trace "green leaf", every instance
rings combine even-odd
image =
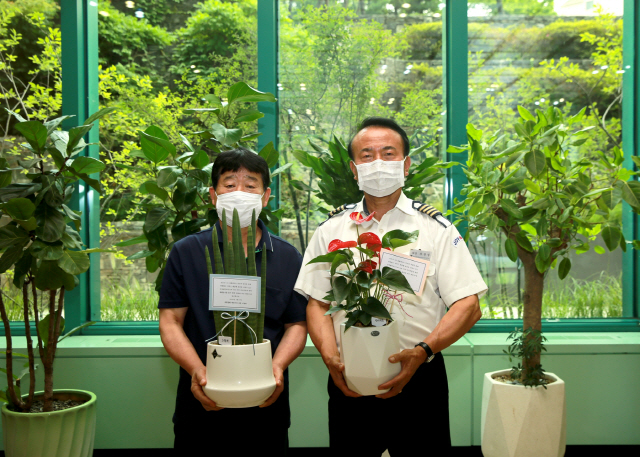
[[[40,121],[26,121],[15,124],[15,129],[22,134],[33,149],[39,152],[43,149],[46,143],[48,132],[46,127]]]
[[[51,314],[48,314],[38,322],[38,332],[43,342],[43,344],[46,348],[49,338],[49,331]],[[64,317],[60,316],[60,322],[59,335],[64,331],[65,321]]]
[[[260,150],[259,155],[264,158],[267,162],[269,168],[274,167],[278,163],[279,155],[277,151],[275,150],[273,142],[269,142]]]
[[[53,208],[43,202],[35,209],[35,216],[38,226],[36,229],[36,235],[42,239],[43,241],[51,243],[59,240],[65,231],[65,217],[60,211],[55,208]]]
[[[514,262],[518,260],[517,246],[516,241],[510,238],[507,238],[505,242],[505,251],[510,260]]]
[[[381,277],[378,281],[386,285],[392,290],[409,293],[411,294],[415,294],[413,290],[409,284],[406,278],[401,272],[390,267],[383,267]]]
[[[95,190],[100,194],[102,194],[102,189],[100,181],[89,177],[88,175],[83,173],[79,173],[72,169],[68,170],[74,175],[81,179],[88,185]]]
[[[272,178],[280,174],[285,171],[293,165],[293,163],[292,162],[285,164],[285,165],[274,170],[270,173],[271,178]],[[314,190],[312,188],[308,188],[312,191]]]
[[[127,240],[116,243],[115,246],[120,247],[124,247],[128,246],[142,243],[147,242],[147,238],[145,234],[143,232],[143,234],[137,237]]]
[[[169,187],[173,185],[177,181],[181,174],[180,168],[173,166],[169,166],[161,169],[158,174],[157,183],[158,187]]]
[[[66,148],[67,155],[71,155],[75,150],[78,145],[83,138],[93,127],[92,125],[84,125],[82,126],[74,127],[69,130],[69,136]]]
[[[509,199],[503,198],[500,202],[502,209],[508,214],[513,217],[517,219],[522,219],[523,215],[522,211],[520,210],[515,202]]]
[[[525,120],[536,121],[536,118],[525,108],[519,105],[517,106],[518,112],[519,112],[521,117],[525,119]]]
[[[275,102],[277,98],[272,94],[259,91],[242,82],[238,82],[227,90],[227,99],[229,104],[243,102]]]
[[[135,260],[148,257],[153,255],[157,252],[156,251],[142,250],[126,258],[128,259],[125,260]]]
[[[167,208],[159,207],[155,207],[150,210],[147,214],[144,225],[144,229],[147,233],[151,232],[164,225],[168,218],[172,215],[172,211]]]
[[[243,133],[242,129],[228,129],[220,124],[216,123],[211,126],[210,130],[211,134],[213,134],[217,141],[224,145],[230,146],[236,144],[241,138]]]
[[[157,165],[163,161],[170,155],[176,155],[176,147],[168,141],[168,139],[162,130],[155,126],[151,126],[144,131],[139,131],[141,148],[145,157]]]
[[[605,226],[601,233],[603,239],[609,251],[615,250],[619,245],[622,234],[620,230],[616,227],[609,226]]]
[[[383,248],[392,248],[393,246],[392,240],[403,241],[407,241],[406,245],[416,241],[419,235],[419,231],[408,232],[398,229],[387,232],[381,240]]]
[[[240,111],[234,120],[235,123],[246,122],[250,122],[264,117],[264,114],[256,109],[246,109]]]
[[[361,307],[364,312],[371,316],[386,319],[392,319],[388,311],[385,307],[380,301],[373,297],[369,297],[362,303]]]
[[[35,205],[29,199],[25,198],[16,198],[11,200],[2,206],[3,211],[9,214],[13,219],[22,220],[28,220],[33,214],[35,210]]]
[[[330,272],[332,276],[334,275],[337,268],[343,264],[348,263],[349,259],[350,260],[349,256],[346,255],[342,253],[339,253],[339,254],[335,256],[331,263],[331,267]]]
[[[540,273],[544,273],[548,268],[550,264],[549,258],[545,260],[542,255],[541,257],[540,251],[536,256],[535,261],[536,268]],[[545,246],[547,245],[542,245]]]
[[[41,261],[36,277],[35,285],[40,290],[56,290],[64,286],[66,290],[72,290],[75,286],[74,276],[61,269],[58,264],[59,260],[57,261]]]
[[[0,274],[3,274],[17,262],[20,260],[23,254],[23,246],[18,244],[19,245],[14,245],[7,249],[5,251],[0,258]]]
[[[114,107],[107,107],[99,110],[86,119],[83,125],[87,125],[91,124],[95,121],[108,114],[116,110],[118,108]]]
[[[209,157],[204,150],[198,150],[193,156],[190,160],[190,163],[194,168],[201,169],[210,163]]]
[[[89,257],[86,253],[79,251],[73,251],[66,249],[62,257],[58,260],[58,264],[61,269],[71,275],[78,275],[87,271],[90,266],[90,261]]]
[[[521,231],[516,234],[516,238],[517,244],[521,246],[524,249],[529,252],[533,252],[533,247],[529,239],[524,231]]]
[[[101,172],[105,168],[105,164],[99,160],[91,157],[78,157],[72,161],[71,167],[77,172],[89,175],[89,174]]]
[[[59,338],[58,343],[66,338],[71,335],[81,330],[82,329],[95,324],[97,322],[91,321],[78,326],[71,330],[63,336]],[[61,328],[61,332],[62,334],[62,330]]]
[[[597,244],[594,248],[594,251],[598,254],[604,254],[606,252],[604,248],[602,246],[598,245]]]
[[[530,174],[534,177],[538,177],[545,171],[546,167],[546,158],[544,153],[537,149],[535,149],[525,154],[524,159],[525,165]]]
[[[33,256],[39,259],[46,260],[55,260],[59,259],[63,256],[64,252],[64,244],[60,241],[53,243],[46,243],[39,240],[35,240],[30,247],[30,251]]]
[[[341,254],[340,250],[336,250],[327,254],[318,256],[314,258],[310,261],[306,265],[317,263],[330,262],[332,262],[335,257],[339,254]]]
[[[141,185],[139,189],[141,194],[145,195],[147,194],[151,194],[159,198],[160,200],[165,201],[169,198],[169,193],[164,189],[158,186],[155,182],[151,181],[147,181]]]
[[[550,259],[551,251],[550,247],[546,244],[542,244],[539,248],[538,252],[538,256],[544,261],[546,261]]]
[[[472,205],[469,211],[469,216],[474,217],[478,215],[484,208],[484,205],[482,201],[478,201]]]
[[[560,263],[558,269],[558,275],[559,279],[563,280],[568,274],[571,268],[571,263],[570,259],[565,257]]]
[[[622,198],[631,206],[635,208],[640,208],[640,182],[636,181],[629,181],[625,182],[621,182],[619,185],[622,191]]]
[[[351,284],[347,280],[344,276],[337,276],[332,279],[332,288],[334,296],[336,303],[340,304],[345,300],[349,293]]]

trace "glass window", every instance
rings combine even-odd
[[[440,157],[442,133],[442,23],[437,2],[418,2],[419,6],[396,2],[321,2],[304,0],[300,1],[280,1],[280,52],[278,93],[280,113],[279,148],[284,160],[294,165],[282,175],[281,206],[285,210],[280,234],[303,252],[317,225],[326,219],[327,212],[340,205],[359,201],[362,197],[348,165],[348,159],[344,147],[355,132],[359,123],[367,116],[382,116],[394,118],[410,134],[412,148],[424,147],[412,157],[413,170],[426,159]],[[408,195],[442,209],[443,178],[431,180],[423,174],[407,181]]]
[[[503,1],[495,3],[470,2],[468,14],[469,54],[469,122],[485,132],[504,131],[507,141],[517,118],[516,105],[522,105],[532,112],[554,106],[568,116],[576,114],[583,108],[588,109],[579,127],[593,129],[587,141],[575,148],[575,157],[596,158],[595,151],[608,151],[621,144],[622,48],[622,9],[612,2],[612,10],[578,11],[574,9],[553,8],[554,2]],[[609,252],[599,235],[590,239],[591,251],[571,256],[572,268],[568,277],[560,282],[556,268],[547,274],[543,301],[543,318],[622,317],[621,250]],[[482,301],[483,317],[490,319],[521,318],[524,275],[519,263],[510,261],[504,250],[505,235],[496,237],[488,233],[475,233],[469,241],[469,248],[490,289]]]
[[[25,139],[14,129],[15,119],[9,115],[5,109],[13,110],[27,120],[46,121],[61,115],[61,50],[60,19],[58,3],[52,0],[0,2],[0,105],[4,108],[0,110],[0,169],[9,169],[24,165],[26,160],[33,158],[31,152],[21,146]],[[3,271],[0,275],[0,290],[9,320],[23,320],[23,290],[13,286],[14,270],[3,267]],[[24,181],[24,171],[9,171],[0,173],[1,187]],[[37,292],[40,317],[48,313],[48,307],[43,305],[43,292]],[[0,226],[6,225],[11,220],[6,216],[2,216]]]
[[[208,0],[200,3],[165,0],[143,0],[129,1],[113,0],[99,3],[100,106],[117,107],[116,111],[104,119],[101,126],[101,157],[108,165],[101,178],[105,191],[100,201],[101,247],[117,251],[101,255],[101,289],[100,316],[103,321],[153,320],[158,318],[156,281],[172,245],[183,235],[174,223],[176,216],[198,229],[208,227],[206,189],[210,180],[206,170],[199,179],[197,205],[178,217],[174,211],[155,229],[153,237],[162,246],[158,249],[145,241],[145,220],[152,206],[159,206],[163,200],[175,198],[175,188],[170,187],[168,196],[154,184],[161,174],[171,180],[171,167],[178,166],[177,158],[187,151],[183,136],[205,152],[207,162],[214,159],[216,152],[192,133],[207,129],[208,116],[183,113],[183,109],[209,107],[207,95],[214,94],[222,99],[229,86],[241,80],[256,87],[257,63],[256,37],[257,33],[256,2],[251,0],[234,1]],[[140,132],[148,129],[157,137],[160,128],[178,152],[155,164],[140,150]]]

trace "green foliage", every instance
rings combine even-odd
[[[159,272],[156,282],[156,290],[160,289],[167,256],[175,241],[197,232],[205,225],[212,225],[219,219],[207,193],[211,183],[212,161],[220,152],[233,149],[239,146],[250,147],[255,135],[244,133],[243,126],[263,115],[255,108],[243,108],[247,103],[266,102],[276,102],[273,94],[257,91],[241,81],[229,88],[226,94],[227,102],[223,104],[218,96],[211,94],[204,97],[205,107],[188,109],[184,112],[193,116],[192,124],[202,128],[194,137],[200,142],[195,144],[181,134],[181,148],[187,151],[181,154],[162,128],[153,125],[139,132],[141,149],[138,155],[150,172],[149,179],[140,185],[139,192],[150,196],[151,200],[145,205],[147,209],[144,226],[144,238],[140,237],[135,244],[147,242],[147,248],[127,258],[130,260],[144,258],[148,272]],[[258,154],[264,157],[270,167],[276,165],[279,155],[270,142]],[[279,214],[264,208],[260,216],[267,226],[275,230]],[[132,244],[130,240],[115,244],[120,247]]]
[[[530,328],[524,331],[519,327],[509,334],[507,340],[513,340],[507,350],[502,351],[508,355],[510,363],[514,359],[518,360],[529,359],[538,354],[546,350],[544,343],[547,339],[543,336],[541,331]],[[540,364],[538,364],[531,370],[524,370],[522,364],[518,362],[518,365],[513,367],[510,374],[512,379],[518,381],[527,387],[533,387],[542,386],[546,389],[547,380]]]

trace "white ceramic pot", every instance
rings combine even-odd
[[[565,384],[556,374],[546,372],[547,376],[556,380],[545,388],[506,384],[492,378],[504,374],[508,374],[512,370],[501,370],[485,374],[483,389],[481,426],[482,452],[485,457],[560,457],[565,454],[566,444],[566,417]]]
[[[219,345],[216,340],[207,344],[207,360],[206,364],[207,376],[207,383],[203,388],[205,394],[219,406],[227,408],[242,408],[258,406],[268,399],[276,388],[276,382],[273,374],[271,348],[270,340],[264,339],[263,343],[252,345]]]
[[[378,386],[390,380],[401,372],[401,363],[392,364],[387,360],[391,355],[400,351],[398,327],[393,320],[390,324],[382,327],[351,327],[345,332],[345,324],[341,324],[341,360],[345,366],[344,374],[348,388],[362,395],[376,395],[384,393],[389,390],[379,390]]]
[[[67,390],[54,390],[54,398],[60,400],[86,400],[84,404],[59,411],[36,413],[20,413],[9,410],[6,404],[2,407],[2,424],[5,456],[10,457],[89,457],[93,455],[96,423],[96,395],[86,391],[65,389]],[[35,398],[40,400],[44,392],[36,392]]]

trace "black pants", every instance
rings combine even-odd
[[[430,363],[421,366],[400,394],[388,399],[380,399],[373,396],[354,398],[345,396],[335,385],[330,376],[328,385],[329,399],[329,427],[331,456],[379,456],[388,449],[390,456],[447,455],[441,453],[451,450],[448,399],[448,387],[446,371],[443,357],[439,352]]]

